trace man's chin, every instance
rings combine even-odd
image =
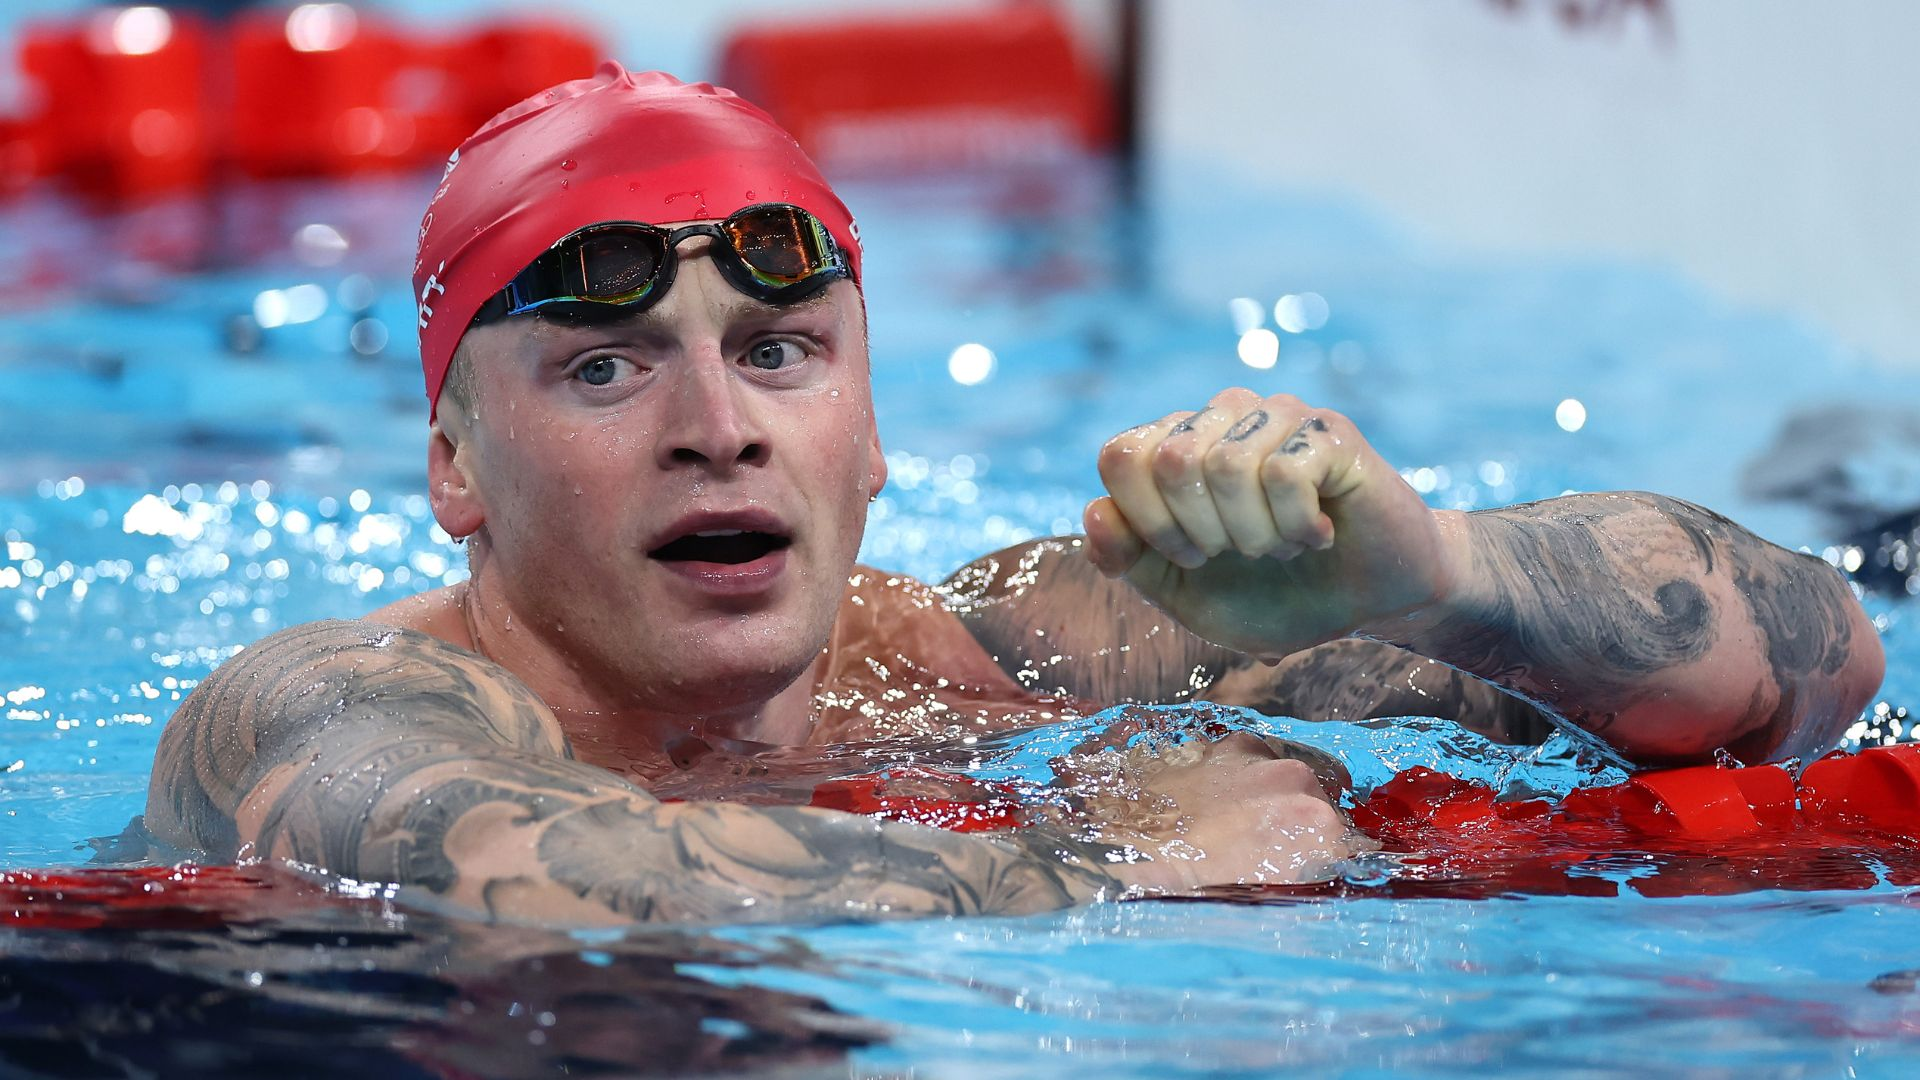
[[[659,687],[660,706],[670,711],[729,712],[763,705],[806,675],[817,651],[773,658],[763,652],[749,655],[720,653],[716,650],[685,658]]]

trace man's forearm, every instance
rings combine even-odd
[[[1461,578],[1443,600],[1409,616],[1365,626],[1361,633],[1437,659],[1496,683],[1595,735],[1637,761],[1700,761],[1722,746],[1746,761],[1809,753],[1831,744],[1878,687],[1884,662],[1876,633],[1839,575],[1819,560],[1766,543],[1717,514],[1681,501],[1642,492],[1575,496],[1466,515],[1445,514],[1445,530],[1463,552]]]
[[[361,880],[411,885],[485,917],[563,924],[672,920],[697,922],[810,921],[941,914],[1027,913],[1067,907],[1124,891],[1108,872],[1109,848],[1032,829],[1004,837],[976,837],[811,808],[701,803],[664,804],[592,766],[508,748],[417,736],[345,740],[323,751],[311,767],[270,779],[243,804],[237,825],[254,853]]]
[[[632,920],[717,922],[868,919],[904,916],[1032,913],[1071,906],[1125,891],[1103,868],[1104,848],[1032,831],[987,838],[802,807],[755,807],[718,803],[636,805],[617,801],[591,805],[554,822],[537,840],[538,858],[549,879],[560,888]]]

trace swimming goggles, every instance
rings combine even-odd
[[[677,245],[689,236],[713,236],[712,259],[734,287],[744,294],[772,304],[789,304],[809,297],[834,280],[853,276],[846,256],[822,222],[807,210],[790,204],[768,203],[745,207],[717,223],[699,223],[672,229],[636,222],[605,222],[582,227],[556,242],[482,305],[472,321],[477,325],[537,310],[549,304],[599,304],[644,310],[667,292],[677,272]]]

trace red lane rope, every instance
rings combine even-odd
[[[1713,895],[1768,889],[1861,889],[1879,884],[1920,885],[1920,745],[1911,744],[1829,756],[1808,766],[1797,780],[1777,765],[1740,768],[1704,766],[1644,773],[1616,786],[1579,790],[1562,800],[1499,800],[1488,786],[1423,768],[1409,768],[1377,788],[1352,811],[1355,824],[1402,857],[1400,871],[1373,882],[1346,880],[1298,886],[1233,886],[1206,890],[1205,898],[1265,901],[1337,896],[1478,897],[1519,894],[1613,896],[1627,889],[1648,896]],[[0,872],[0,926],[33,929],[203,929],[324,905],[363,903],[267,867],[187,866],[115,870],[69,869]],[[920,766],[897,766],[870,775],[826,782],[816,789],[811,805],[966,832],[988,832],[1022,827],[1027,819],[1014,788]]]

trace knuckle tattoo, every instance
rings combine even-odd
[[[1310,415],[1301,421],[1297,427],[1280,448],[1280,453],[1291,456],[1301,454],[1311,448],[1313,435],[1327,432],[1331,427],[1321,415]]]
[[[1264,428],[1270,420],[1269,414],[1264,408],[1248,414],[1240,419],[1223,437],[1223,441],[1233,443],[1243,442]]]

